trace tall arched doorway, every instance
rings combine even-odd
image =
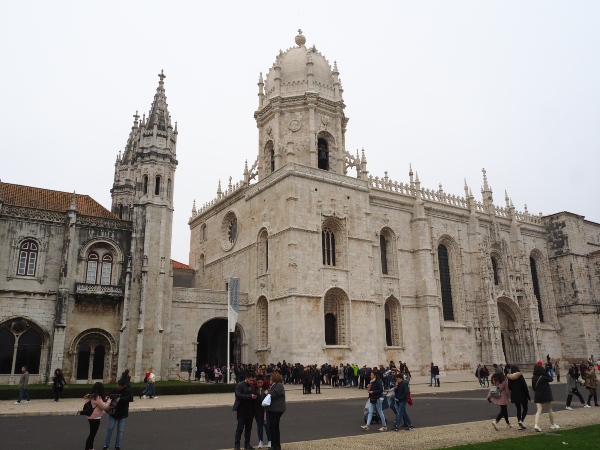
[[[116,348],[116,342],[110,333],[101,329],[89,329],[77,335],[71,344],[70,353],[73,358],[73,372],[74,376],[71,381],[77,383],[92,383],[96,381],[111,381],[116,379],[117,362],[115,357],[117,353]]]
[[[199,330],[197,340],[198,343],[197,348],[196,362],[199,367],[205,364],[213,366],[215,365],[222,366],[227,364],[227,337],[229,334],[230,344],[230,363],[234,364],[238,364],[242,363],[242,351],[243,335],[241,327],[237,324],[235,333],[228,333],[228,326],[227,319],[221,318],[215,318],[204,323]]]
[[[520,321],[517,313],[513,310],[514,306],[511,304],[512,300],[508,299],[503,299],[498,301],[498,316],[500,324],[501,341],[502,349],[504,356],[504,362],[517,364],[525,362],[525,356],[523,350],[523,346],[520,337]]]

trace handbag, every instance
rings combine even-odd
[[[84,404],[84,405],[81,411],[79,411],[80,416],[81,415],[84,415],[90,417],[94,410],[94,408],[91,403],[91,400],[87,400]]]
[[[407,402],[409,406],[412,406],[413,404],[412,398],[409,390],[407,397]]]
[[[271,404],[271,394],[267,394],[263,400],[261,404],[264,407],[270,406]]]
[[[496,399],[500,399],[501,397],[501,393],[497,386],[491,386],[489,392],[491,397]]]

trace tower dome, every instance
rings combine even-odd
[[[340,85],[337,76],[337,68],[332,69],[326,58],[313,46],[309,48],[305,47],[306,39],[299,29],[299,33],[295,38],[296,46],[290,48],[286,51],[280,51],[273,65],[269,70],[265,82],[265,96],[266,100],[280,95],[286,97],[300,95],[308,91],[316,92],[326,98],[333,99],[340,99],[339,89],[335,88]]]

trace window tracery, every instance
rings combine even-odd
[[[21,245],[19,251],[19,259],[17,271],[17,275],[22,276],[26,276],[35,277],[38,257],[38,247],[35,242],[30,240],[25,240]]]

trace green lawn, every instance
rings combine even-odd
[[[512,439],[504,439],[495,441],[451,447],[452,449],[469,450],[537,450],[568,449],[577,450],[600,449],[600,425],[593,425],[580,428],[565,430],[554,430]]]
[[[214,393],[233,393],[235,388],[235,384],[225,384],[221,383],[217,384],[209,383],[188,382],[176,380],[156,381],[157,395],[180,395]],[[29,384],[28,391],[32,399],[47,399],[55,397],[51,385],[45,384]],[[86,394],[90,392],[92,385],[82,384],[70,384],[65,388],[61,394],[61,398],[81,398]],[[18,386],[0,385],[0,400],[9,400],[18,398]],[[134,396],[140,395],[145,387],[145,383],[132,383],[132,391]],[[115,387],[116,383],[108,383],[103,385],[107,391]]]

